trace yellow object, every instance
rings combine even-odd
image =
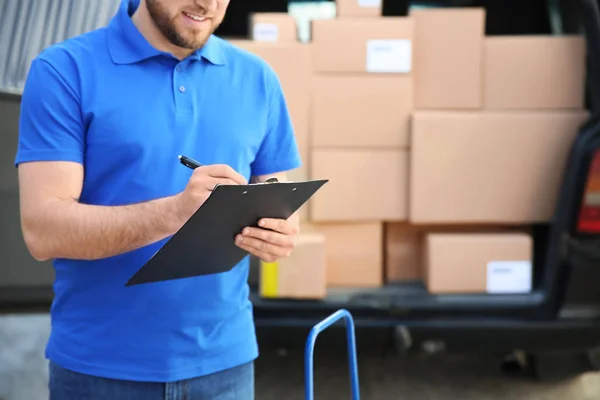
[[[267,262],[261,261],[260,276],[260,296],[265,297],[273,298],[278,297],[279,266],[279,262]]]

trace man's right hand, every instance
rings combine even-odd
[[[229,166],[221,164],[202,166],[195,169],[184,190],[177,197],[178,208],[181,212],[182,217],[186,220],[205,202],[214,188],[217,184],[228,185],[246,185],[247,181],[242,175],[238,173]]]

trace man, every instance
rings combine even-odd
[[[27,246],[36,260],[53,260],[56,274],[51,333],[46,352],[50,362],[50,397],[56,400],[182,399],[243,400],[253,399],[253,361],[258,354],[247,284],[248,258],[227,273],[126,287],[125,282],[172,236],[207,198],[215,184],[245,184],[249,179],[260,181],[274,175],[285,180],[285,171],[299,167],[300,160],[284,97],[277,76],[264,61],[212,35],[225,15],[229,0],[125,0],[109,26],[46,48],[32,63],[23,94],[18,152],[16,156],[20,186],[22,228]],[[296,217],[286,221],[265,219],[261,228],[246,229],[236,239],[237,245],[264,260],[273,261],[289,255],[299,229]],[[207,166],[192,171],[178,163],[177,155],[191,156]]]

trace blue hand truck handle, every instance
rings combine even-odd
[[[314,326],[309,333],[306,343],[305,350],[305,387],[306,393],[305,400],[314,400],[314,352],[317,336],[323,331],[341,319],[345,320],[347,339],[347,344],[352,400],[359,400],[360,396],[359,390],[358,367],[356,346],[354,321],[352,315],[346,309],[340,309],[325,319]]]

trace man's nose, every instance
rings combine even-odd
[[[220,0],[196,0],[196,4],[204,9],[207,14],[212,14],[216,11],[218,2]]]

